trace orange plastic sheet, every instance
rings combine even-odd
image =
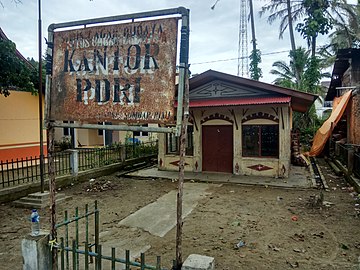
[[[351,97],[352,91],[349,91],[342,96],[334,99],[332,112],[330,116],[317,131],[314,138],[313,144],[309,153],[309,156],[318,156],[322,151],[334,128],[341,118],[344,112]]]

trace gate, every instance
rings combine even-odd
[[[103,250],[102,246],[99,242],[99,234],[100,216],[97,202],[95,200],[93,210],[89,209],[88,203],[85,206],[85,210],[83,214],[80,213],[78,207],[75,208],[75,214],[70,218],[68,211],[64,211],[64,218],[62,222],[56,224],[56,228],[60,237],[60,242],[57,246],[59,256],[57,261],[58,269],[65,270],[83,270],[93,269],[97,270],[108,269],[119,269],[119,263],[121,265],[120,269],[124,269],[128,270],[133,269],[139,269],[143,270],[147,269],[156,270],[168,270],[161,267],[161,257],[157,255],[156,262],[156,266],[146,264],[145,258],[145,254],[141,252],[139,260],[132,262],[129,249],[125,251],[125,258],[116,258],[116,248],[111,248],[111,254],[103,254]],[[89,233],[93,233],[93,239],[89,238]],[[107,268],[102,268],[106,262]]]

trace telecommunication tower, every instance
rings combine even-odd
[[[249,65],[248,50],[247,19],[247,0],[240,0],[240,12],[239,29],[238,50],[238,60],[237,75],[240,76],[244,77],[248,77],[249,73]]]
[[[248,37],[247,16],[247,12],[248,0],[240,0],[239,28],[238,39],[238,59],[237,74],[238,76],[247,77],[248,79],[249,73],[249,66],[248,43]],[[217,4],[220,0],[216,0],[211,9],[214,10]]]

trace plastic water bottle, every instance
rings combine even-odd
[[[31,234],[32,236],[36,236],[39,235],[40,231],[40,217],[36,209],[33,209],[32,212],[31,217],[32,229]]]

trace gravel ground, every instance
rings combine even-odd
[[[331,190],[321,193],[315,189],[301,190],[251,186],[244,186],[236,184],[210,185],[209,194],[199,201],[198,205],[184,221],[183,252],[184,259],[190,254],[200,254],[215,257],[217,270],[256,269],[358,269],[360,252],[360,215],[358,194],[340,177],[335,177],[324,161],[320,159],[320,166]],[[163,237],[158,237],[137,229],[126,228],[118,224],[122,219],[177,187],[177,183],[170,180],[156,179],[148,180],[129,178],[118,178],[115,174],[65,188],[61,191],[74,199],[59,204],[57,208],[57,221],[63,220],[63,211],[68,210],[71,216],[76,206],[83,212],[86,204],[92,205],[94,201],[99,200],[101,232],[116,229],[119,236],[124,235],[133,239],[142,238],[152,247],[146,252],[147,261],[154,264],[156,255],[161,255],[164,267],[171,268],[171,263],[175,256],[175,227]],[[0,209],[1,220],[0,231],[0,253],[1,269],[22,269],[21,240],[30,230],[29,216],[31,211],[27,209],[14,208],[9,204],[1,204]],[[49,229],[49,209],[39,210],[43,229]],[[324,203],[316,204],[315,198],[323,197]]]

